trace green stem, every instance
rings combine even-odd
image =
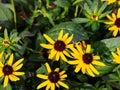
[[[11,0],[12,7],[14,18],[15,29],[17,30],[17,26],[16,23],[17,25],[16,14],[15,9],[14,0]]]

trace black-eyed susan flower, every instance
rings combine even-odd
[[[117,54],[113,52],[111,52],[112,56],[114,57],[113,61],[119,64],[120,64],[120,48],[117,48]]]
[[[19,76],[24,75],[24,72],[19,72],[18,70],[22,68],[23,64],[21,63],[24,59],[23,58],[19,60],[13,64],[13,60],[14,56],[15,55],[11,54],[7,62],[6,64],[5,62],[5,66],[2,62],[1,60],[0,63],[0,78],[4,78],[3,85],[3,87],[6,87],[8,84],[9,80],[13,81],[17,81],[21,79],[20,78],[16,76]]]
[[[21,49],[21,45],[18,44],[18,42],[19,42],[21,38],[19,37],[17,32],[13,31],[10,33],[10,36],[8,36],[8,32],[6,28],[4,31],[4,38],[2,37],[0,37],[0,52],[3,51],[7,52],[8,53],[12,53],[12,49],[14,51],[17,49]]]
[[[116,16],[115,13],[112,13],[112,16],[108,15],[107,14],[107,18],[111,21],[107,22],[104,23],[110,25],[110,27],[108,29],[108,30],[113,31],[113,36],[115,37],[117,34],[119,30],[120,32],[120,9],[119,7],[117,14]]]
[[[88,44],[86,48],[87,49],[83,49],[78,46],[80,45],[76,45],[76,50],[75,48],[71,50],[74,52],[72,53],[71,53],[74,58],[74,60],[72,61],[68,61],[68,63],[72,65],[76,65],[76,67],[74,71],[77,73],[81,70],[84,75],[86,72],[91,76],[94,77],[95,76],[94,73],[98,75],[99,73],[98,69],[97,71],[96,68],[92,65],[105,66],[105,64],[97,60],[101,59],[100,58],[100,56],[95,55],[95,56],[90,53],[91,51],[91,45]]]
[[[118,2],[118,5],[120,5],[120,0],[100,0],[103,1],[107,1],[108,5],[112,4],[116,2]]]
[[[45,48],[50,50],[50,52],[48,58],[49,59],[53,59],[55,56],[55,60],[57,60],[57,62],[60,58],[60,56],[63,61],[67,61],[66,57],[65,56],[65,55],[69,57],[71,57],[69,53],[66,51],[70,48],[73,48],[73,45],[72,44],[68,44],[72,41],[73,37],[73,33],[69,38],[68,35],[70,34],[66,33],[67,34],[63,35],[63,30],[61,30],[58,37],[56,41],[55,41],[49,37],[49,36],[45,34],[43,35],[45,38],[50,44],[41,44],[39,45]]]
[[[57,86],[59,89],[59,86],[63,86],[64,88],[69,89],[68,85],[63,82],[62,82],[67,76],[67,74],[63,74],[66,72],[64,71],[59,72],[59,68],[54,69],[56,70],[51,70],[51,69],[48,63],[45,64],[45,65],[47,69],[48,75],[38,74],[37,73],[37,77],[42,79],[47,80],[37,86],[37,90],[38,89],[42,88],[46,86],[46,89],[44,90],[50,90],[48,89],[53,90],[55,90],[55,86]]]

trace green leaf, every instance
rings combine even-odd
[[[64,22],[62,23],[61,23],[57,25],[51,29],[47,32],[45,33],[48,34],[52,39],[56,40],[60,31],[63,29],[64,31],[64,33],[69,33],[69,35],[73,34],[74,35],[73,40],[74,41],[87,40],[88,38],[88,36],[86,32],[83,27],[79,24],[78,24],[71,22]]]
[[[77,23],[86,23],[90,21],[88,18],[75,18],[71,20],[74,22]]]
[[[107,5],[106,1],[105,4],[104,2],[98,11],[97,15],[98,14],[99,15],[104,11],[107,6]]]
[[[2,3],[0,3],[0,21],[8,21],[12,20],[13,16],[13,15],[10,9],[6,7],[6,5]]]
[[[35,73],[39,74],[40,72],[40,74],[47,73],[46,67],[47,66],[43,65],[35,71],[37,72]]]
[[[92,15],[93,14],[90,8],[87,3],[85,3],[83,9],[90,15]]]
[[[4,89],[3,85],[0,85],[0,90],[12,90],[12,88],[10,84],[8,82],[8,84]]]
[[[64,7],[62,8],[70,6],[70,2],[67,0],[57,0],[53,3],[56,4],[57,6]]]

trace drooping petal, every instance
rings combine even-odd
[[[120,57],[113,52],[111,52],[111,53],[114,58],[117,58]]]
[[[46,87],[46,90],[49,90],[51,87],[51,83],[49,82]]]
[[[58,61],[60,57],[60,52],[57,52],[56,55],[56,60]]]
[[[0,76],[1,78],[4,74],[2,70],[4,69],[2,68],[0,68]]]
[[[92,71],[96,74],[98,75],[100,73],[90,64],[89,66]]]
[[[13,75],[9,75],[9,79],[12,81],[17,81],[21,79],[19,78],[12,74]]]
[[[37,74],[37,78],[38,77],[42,79],[48,79],[48,76],[40,74]]]
[[[63,53],[67,56],[72,58],[72,57],[68,52],[64,50]]]
[[[79,60],[76,60],[72,61],[68,61],[68,63],[74,65],[79,63]]]
[[[112,26],[107,30],[118,30],[117,26],[113,25],[114,26]]]
[[[86,67],[86,69],[89,75],[93,77],[95,77],[95,76],[91,70],[90,67]]]
[[[51,69],[48,63],[45,63],[48,73],[52,72],[51,71]]]
[[[116,19],[116,15],[113,13],[112,12],[113,21],[117,20]]]
[[[115,23],[112,21],[108,22],[104,22],[105,24],[109,24],[110,25]]]
[[[90,53],[91,47],[92,46],[88,44],[86,49],[86,53]]]
[[[58,40],[61,40],[63,35],[63,30],[61,30],[58,37]]]
[[[11,54],[7,63],[7,64],[11,66],[13,62],[13,58],[14,56],[15,55]]]
[[[114,30],[113,33],[114,38],[116,35],[117,37],[118,30]]]
[[[75,71],[77,74],[80,70],[81,69],[81,65],[79,64],[78,64],[75,69]]]
[[[22,58],[20,59],[12,65],[13,68],[19,65],[24,59],[25,58]]]
[[[47,81],[49,80],[45,81],[37,86],[37,89],[39,89],[47,85],[49,81]]]
[[[66,62],[67,62],[67,60],[63,53],[60,53],[61,59]]]
[[[76,45],[77,48],[80,53],[83,54],[82,48],[78,45]]]
[[[13,72],[14,75],[20,76],[26,74],[23,72]]]
[[[55,90],[55,84],[53,83],[51,83],[51,90]]]
[[[40,46],[42,46],[44,48],[48,49],[52,49],[53,47],[53,45],[49,44],[40,44]]]
[[[8,76],[5,76],[3,84],[3,87],[6,87],[7,85],[9,80]]]
[[[62,86],[67,89],[69,89],[69,86],[66,84],[60,81],[58,81],[58,84]]]
[[[43,35],[48,42],[52,44],[56,43],[55,42],[55,41],[51,39],[48,35],[44,34]]]

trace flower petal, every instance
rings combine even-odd
[[[8,83],[9,79],[8,80],[8,76],[5,76],[3,84],[3,87],[6,87]]]
[[[79,60],[76,60],[72,61],[68,61],[68,63],[74,65],[79,63]]]
[[[67,44],[71,42],[73,38],[73,34],[64,42]]]
[[[62,86],[67,89],[69,89],[68,85],[60,81],[58,81],[58,84]]]
[[[91,63],[99,66],[105,66],[105,64],[101,62],[97,61],[94,61]]]
[[[69,34],[67,32],[63,37],[63,41],[67,41],[66,40]]]
[[[45,81],[37,86],[37,89],[39,89],[47,85],[49,81],[47,81],[49,80]]]
[[[78,64],[75,69],[75,72],[78,73],[82,67],[80,66],[82,65]]]
[[[45,63],[48,73],[52,72],[51,71],[51,69],[48,63]]]
[[[49,57],[48,55],[48,59],[53,59],[55,55],[57,52],[56,50],[52,49],[50,52]]]
[[[90,64],[89,66],[92,71],[96,74],[98,75],[100,73]]]
[[[113,21],[113,18],[109,15],[107,15],[107,18],[112,21]]]
[[[14,71],[16,71],[22,68],[23,64],[21,64],[15,67],[13,67]]]
[[[19,78],[14,75],[9,75],[9,79],[12,81],[17,81],[21,79]]]
[[[57,52],[56,55],[56,60],[58,61],[60,57],[60,52]]]
[[[40,46],[42,46],[44,48],[48,49],[52,49],[53,47],[53,45],[49,44],[40,44]]]
[[[63,61],[67,62],[67,60],[63,53],[60,53],[60,55]]]
[[[23,72],[13,72],[14,75],[20,76],[26,74]]]
[[[117,47],[117,52],[120,57],[120,49],[118,48]]]
[[[51,83],[51,90],[55,90],[55,84],[53,83]]]
[[[22,58],[20,59],[12,65],[13,68],[19,65],[24,59],[25,58]]]
[[[61,30],[58,37],[58,40],[61,40],[63,35],[63,30]]]
[[[120,9],[119,7],[117,14],[117,18],[120,18]],[[120,2],[120,1],[119,0],[119,2]]]
[[[51,39],[48,35],[44,34],[43,35],[48,42],[52,44],[56,43],[55,42],[55,41]]]
[[[100,60],[100,56],[93,56],[93,60]]]
[[[48,76],[40,74],[37,74],[37,78],[38,77],[42,79],[48,79]]]
[[[2,70],[4,68],[0,68],[0,76],[1,78],[4,74]]]
[[[62,79],[63,79],[67,77],[67,74],[65,74],[59,77]]]
[[[0,67],[3,67],[4,66],[0,60]]]
[[[13,62],[13,56],[15,55],[11,54],[7,63],[7,64],[11,66]]]
[[[117,34],[119,32],[117,31],[119,30],[114,30],[113,33],[114,38]]]
[[[88,44],[86,49],[86,53],[90,53],[91,47],[92,46]]]

